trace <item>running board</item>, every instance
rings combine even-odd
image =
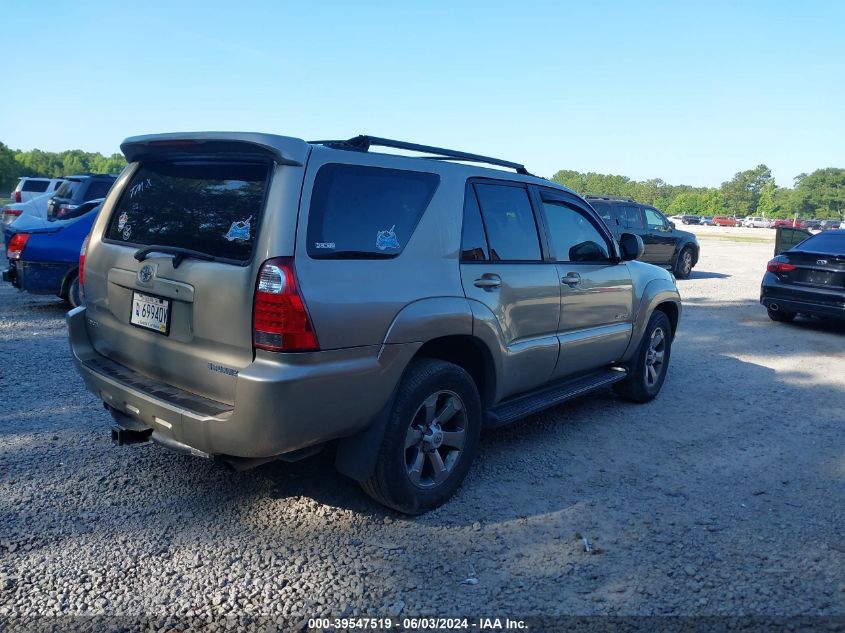
[[[527,416],[622,380],[627,377],[627,372],[624,368],[619,367],[604,370],[574,379],[542,388],[505,401],[484,412],[484,428],[493,428],[512,423]]]

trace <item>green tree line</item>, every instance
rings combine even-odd
[[[773,218],[793,217],[845,219],[845,168],[827,168],[796,176],[792,188],[777,186],[767,165],[761,164],[754,168],[739,172],[719,187],[695,187],[687,185],[671,185],[658,178],[638,182],[624,176],[566,170],[557,171],[551,179],[580,193],[626,197],[657,207],[669,215],[731,215],[739,217],[758,215]],[[118,173],[126,164],[122,155],[117,153],[110,156],[78,150],[47,152],[37,149],[26,151],[12,150],[0,141],[0,192],[8,192],[21,176],[57,177],[79,173]]]
[[[668,215],[730,215],[738,217],[761,216],[772,218],[787,218],[797,216],[805,218],[830,219],[845,219],[845,168],[827,168],[796,176],[794,188],[778,187],[767,165],[760,164],[755,168],[739,172],[719,187],[694,187],[686,185],[671,185],[660,179],[635,181],[623,176],[565,170],[558,171],[551,179],[580,193],[631,198],[662,210]]]
[[[116,152],[110,156],[79,150],[69,150],[61,152],[47,152],[37,149],[26,151],[13,150],[0,141],[0,192],[5,193],[12,189],[20,176],[57,177],[76,174],[93,173],[118,173],[127,165],[124,157]]]

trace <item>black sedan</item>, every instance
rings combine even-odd
[[[845,319],[845,230],[832,230],[814,235],[799,229],[778,229],[774,258],[767,263],[767,271],[762,280],[760,301],[767,309],[769,317],[775,321],[787,322],[793,320],[798,313],[809,315]]]

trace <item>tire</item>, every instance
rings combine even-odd
[[[383,505],[406,514],[419,514],[438,507],[451,497],[464,480],[477,450],[480,436],[482,411],[478,391],[472,377],[459,366],[435,359],[420,359],[411,363],[400,384],[380,448],[373,477],[361,482],[361,486],[368,495]],[[439,418],[443,419],[441,424],[430,425]]]
[[[66,300],[73,308],[78,307],[81,303],[81,298],[79,280],[78,275],[73,278],[68,287]]]
[[[651,401],[656,397],[663,385],[668,369],[671,353],[672,333],[671,324],[667,315],[663,312],[658,310],[653,313],[648,323],[638,350],[629,367],[629,373],[627,378],[615,384],[614,388],[620,396],[632,402],[643,403]]]
[[[674,274],[676,278],[683,279],[689,278],[694,264],[693,263],[694,256],[692,247],[686,245],[679,254],[675,266]]]
[[[769,317],[772,321],[779,322],[790,322],[794,320],[797,314],[798,313],[792,312],[787,312],[779,310],[778,311],[774,311],[768,308],[767,307],[767,312]]]

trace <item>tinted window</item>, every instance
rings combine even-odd
[[[793,248],[797,251],[804,251],[817,253],[841,255],[845,255],[845,234],[822,233],[817,235],[810,237]]]
[[[471,184],[467,186],[463,218],[462,245],[462,261],[485,261],[489,260],[487,244],[479,207],[474,188]]]
[[[408,242],[439,183],[439,176],[429,173],[351,165],[329,164],[320,168],[314,183],[307,234],[307,248],[309,256],[317,258],[370,258],[391,257],[401,253]]]
[[[647,225],[651,228],[660,228],[665,226],[665,222],[661,214],[654,209],[646,207],[644,209],[646,220]]]
[[[561,202],[544,202],[543,206],[555,255],[557,261],[586,262],[607,261],[609,257],[607,242],[602,235],[590,221],[587,217],[574,207]]]
[[[49,184],[49,181],[43,180],[25,180],[21,191],[30,192],[45,192]]]
[[[609,228],[613,229],[621,224],[624,224],[624,219],[620,218],[619,208],[607,202],[601,201],[591,201],[591,205],[593,207]]]
[[[57,190],[60,188],[63,183],[63,181],[57,181],[54,185],[53,189],[56,190]]]
[[[643,220],[638,207],[633,205],[620,205],[620,213],[625,219],[625,223],[629,229],[640,229],[644,228]]]
[[[486,184],[475,184],[489,243],[491,261],[535,261],[541,259],[541,255],[536,225],[527,191],[524,187]]]
[[[114,182],[112,181],[95,180],[90,182],[88,188],[84,194],[84,201],[99,199],[105,197]]]
[[[268,164],[213,161],[184,161],[180,162],[152,162],[142,164],[124,190],[111,218],[106,234],[108,239],[135,245],[157,245],[182,247],[226,259],[244,261],[250,258],[264,198],[269,168]]]
[[[54,197],[71,199],[76,190],[80,187],[81,183],[75,180],[70,180],[63,182],[56,192]]]

